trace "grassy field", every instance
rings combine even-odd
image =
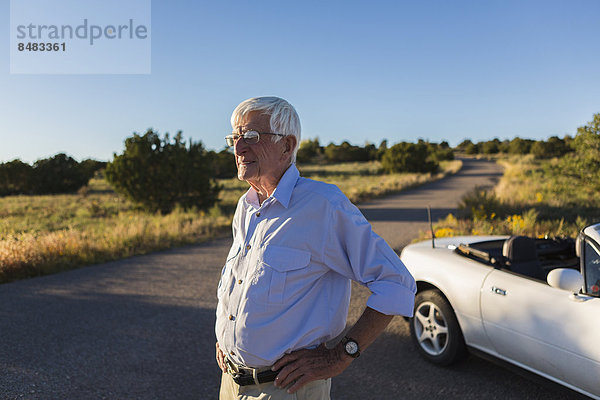
[[[537,160],[530,155],[522,156],[501,157],[496,160],[505,167],[504,175],[493,191],[487,192],[477,189],[462,199],[460,215],[450,215],[444,220],[439,221],[434,227],[437,237],[478,234],[529,235],[536,237],[555,237],[562,236],[575,237],[580,229],[591,223],[600,221],[600,198],[593,186],[581,181],[577,182],[561,172],[559,159]],[[420,238],[426,238],[427,234],[423,233]]]
[[[186,244],[201,242],[229,230],[233,212],[238,199],[247,189],[247,184],[236,179],[220,181],[224,188],[221,192],[219,204],[207,211],[177,209],[168,215],[153,214],[142,211],[124,197],[113,192],[104,179],[93,179],[87,187],[74,194],[46,196],[12,196],[0,198],[0,283],[52,273],[85,265],[103,262]],[[379,162],[310,166],[299,167],[303,176],[336,184],[355,203],[437,179],[460,170],[461,161],[442,162],[442,172],[435,175],[425,174],[382,174]]]

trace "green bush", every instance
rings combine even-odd
[[[321,154],[323,150],[319,143],[319,139],[317,138],[312,140],[308,139],[301,142],[297,154],[296,159],[298,163],[309,163],[314,162],[317,157]]]
[[[91,177],[77,161],[63,153],[60,153],[50,158],[39,160],[33,165],[33,170],[31,182],[31,191],[36,194],[53,194],[73,192],[86,185]]]
[[[33,168],[29,164],[25,163],[18,159],[5,163],[0,164],[0,196],[3,196],[19,194],[28,194],[31,190],[31,181],[33,172]]]
[[[125,149],[122,155],[114,155],[114,160],[107,165],[105,173],[107,179],[116,190],[150,211],[159,211],[164,214],[169,213],[178,205],[185,209],[196,207],[200,209],[209,209],[216,201],[220,188],[214,178],[214,171],[209,157],[201,142],[190,142],[187,147],[179,131],[172,142],[167,133],[163,139],[150,128],[142,137],[136,133],[125,140]]]
[[[213,169],[213,177],[220,179],[228,179],[236,177],[237,173],[237,169],[235,159],[235,155],[227,148],[217,153],[214,151],[210,151],[206,154],[209,160],[209,165],[211,165]]]
[[[374,146],[370,147],[365,147],[355,146],[346,141],[345,141],[338,145],[331,143],[324,148],[325,159],[329,162],[334,163],[342,162],[369,161],[376,158],[376,150]]]
[[[381,161],[388,147],[388,143],[386,139],[384,139],[380,144],[377,150],[376,156],[376,160],[379,161]]]
[[[53,157],[39,160],[32,166],[17,159],[0,165],[0,196],[23,194],[54,194],[74,192],[86,185],[97,170],[103,167],[105,163],[93,160],[86,160],[80,163],[63,153],[59,153]]]
[[[532,144],[530,151],[536,158],[540,158],[542,159],[547,158],[560,157],[562,156],[571,150],[564,140],[554,136],[545,141],[537,141]]]
[[[477,144],[471,143],[467,143],[464,149],[464,150],[466,154],[470,155],[474,155],[479,153],[480,151],[480,146]]]
[[[80,164],[80,167],[88,178],[88,182],[96,173],[98,171],[105,168],[108,162],[104,162],[91,159],[85,159],[87,160],[83,160]]]
[[[508,146],[508,153],[513,154],[526,154],[530,153],[532,145],[535,141],[528,139],[523,139],[516,137],[512,140],[511,140]]]
[[[458,206],[459,214],[461,218],[471,218],[477,220],[483,220],[487,218],[493,219],[494,217],[498,216],[502,217],[505,212],[505,208],[502,203],[493,192],[488,192],[484,187],[476,186],[475,188],[463,196]]]
[[[494,140],[481,143],[481,151],[485,154],[495,154],[499,153],[500,149],[500,142],[498,139],[494,139]]]
[[[571,177],[580,180],[584,183],[591,184],[600,191],[600,112],[594,115],[593,120],[586,125],[578,128],[575,138],[568,142],[574,151],[565,155],[560,161],[557,172]]]
[[[434,160],[428,145],[421,141],[417,144],[404,142],[398,143],[387,149],[382,158],[382,165],[385,171],[390,173],[407,172],[421,172],[425,173],[438,171],[439,163]]]
[[[438,162],[449,160],[454,160],[454,153],[447,142],[444,141],[439,144],[426,142],[430,156],[433,161]],[[419,142],[423,142],[421,139]]]

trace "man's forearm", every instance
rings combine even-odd
[[[273,365],[273,371],[281,370],[275,381],[275,386],[282,387],[292,386],[287,391],[293,393],[307,383],[319,379],[326,379],[338,375],[354,360],[344,352],[341,343],[332,349],[327,349],[323,344],[315,349],[304,349],[293,352],[284,356]],[[366,349],[387,326],[393,317],[386,315],[367,307],[355,325],[348,331],[347,336],[357,341],[361,350]]]
[[[371,308],[367,307],[354,325],[346,334],[346,336],[358,342],[361,351],[363,351],[382,333],[392,320],[394,316],[381,313]]]

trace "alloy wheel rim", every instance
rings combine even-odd
[[[432,302],[427,301],[420,304],[416,310],[413,321],[416,337],[421,348],[427,353],[433,356],[439,356],[445,351],[448,345],[448,324],[444,315],[438,306]]]

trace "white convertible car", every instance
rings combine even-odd
[[[402,251],[401,258],[416,280],[418,289],[415,304],[415,315],[410,321],[412,339],[423,356],[435,364],[448,365],[464,357],[468,348],[473,348],[526,369],[595,399],[600,399],[600,223],[584,228],[577,239],[534,239],[522,236],[468,236],[437,239],[409,245]]]

